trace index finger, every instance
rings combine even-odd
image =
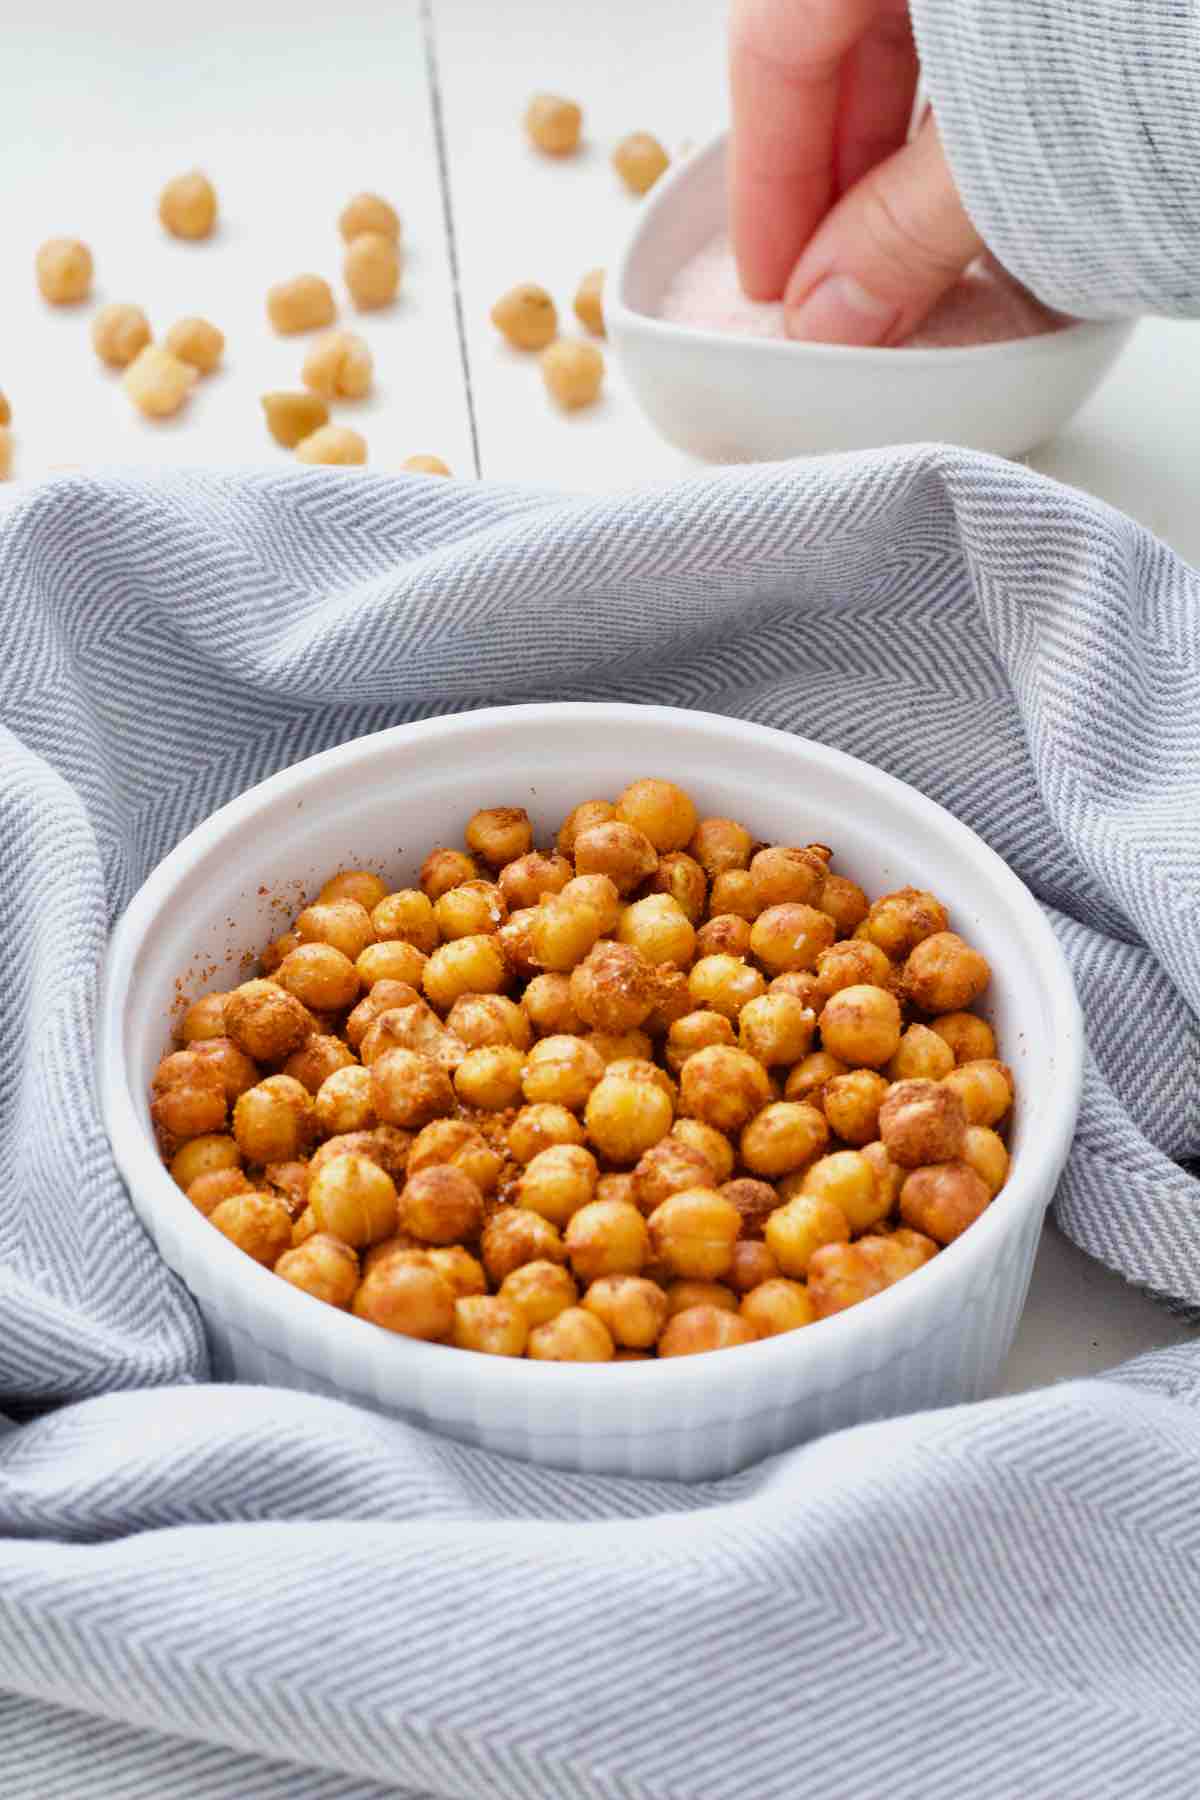
[[[733,0],[730,28],[730,80],[732,119],[730,150],[730,203],[733,244],[743,288],[751,298],[778,299],[802,250],[836,197],[837,118],[842,60],[878,10],[879,0]]]

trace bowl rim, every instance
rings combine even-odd
[[[473,1410],[491,1400],[533,1403],[588,1391],[594,1399],[615,1399],[619,1381],[647,1403],[687,1390],[698,1379],[693,1356],[656,1361],[623,1375],[619,1365],[542,1362],[449,1352],[445,1346],[395,1335],[306,1296],[248,1258],[191,1207],[161,1160],[123,1059],[125,1005],[145,934],[188,872],[232,830],[287,802],[332,769],[347,772],[404,745],[433,749],[444,739],[480,740],[484,752],[505,731],[519,734],[547,721],[605,723],[619,733],[650,719],[680,732],[680,761],[686,761],[686,732],[692,727],[728,740],[731,758],[747,742],[788,749],[809,765],[835,769],[857,781],[873,804],[916,812],[954,839],[1006,901],[1029,958],[1038,964],[1059,1061],[1040,1140],[1024,1147],[1001,1194],[963,1235],[915,1273],[861,1305],[818,1322],[821,1329],[785,1333],[741,1348],[760,1377],[787,1368],[792,1388],[853,1334],[885,1344],[904,1317],[928,1311],[930,1333],[955,1291],[967,1302],[973,1279],[1034,1208],[1044,1212],[1072,1142],[1082,1086],[1084,1046],[1082,1014],[1068,965],[1047,918],[1025,884],[973,830],[913,786],[842,750],[775,728],[691,709],[606,702],[556,702],[481,709],[400,724],[320,751],[253,785],[201,822],[163,858],[132,897],[111,934],[103,970],[96,1034],[97,1082],[102,1122],[135,1211],[159,1241],[151,1218],[183,1242],[190,1259],[213,1273],[214,1290],[242,1287],[247,1304],[287,1345],[287,1358],[302,1368],[305,1337],[337,1344],[337,1363],[348,1398],[362,1393],[345,1380],[356,1362],[366,1391],[379,1397],[378,1371],[386,1365],[388,1392],[380,1403],[403,1410],[405,1394],[455,1396]],[[707,1391],[736,1376],[736,1368],[704,1364]],[[545,1435],[560,1435],[563,1426],[551,1422]]]
[[[677,189],[686,184],[704,162],[725,160],[729,132],[725,129],[681,159],[656,184],[645,207],[640,210],[618,256],[612,286],[612,303],[606,302],[606,323],[614,339],[623,331],[666,344],[690,344],[703,353],[747,355],[777,362],[852,362],[870,370],[921,370],[932,366],[1057,356],[1131,334],[1137,320],[1075,320],[1054,331],[975,345],[937,347],[857,346],[757,337],[682,324],[646,312],[629,301],[628,292],[633,268],[658,224],[659,214],[673,203]]]

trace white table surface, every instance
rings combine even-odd
[[[566,315],[580,275],[611,260],[637,209],[609,169],[608,147],[628,130],[652,129],[673,154],[707,137],[724,119],[722,11],[685,0],[506,0],[343,0],[314,24],[284,0],[215,0],[187,19],[149,0],[43,0],[0,16],[7,177],[0,203],[0,385],[14,407],[15,469],[4,499],[63,468],[194,463],[285,464],[263,428],[257,397],[269,388],[297,386],[306,339],[273,336],[262,303],[270,283],[311,268],[337,284],[341,249],[335,218],[345,198],[364,187],[388,194],[403,217],[407,264],[401,300],[388,312],[355,316],[341,291],[342,322],[362,331],[377,357],[377,392],[339,415],[367,435],[372,467],[392,471],[416,451],[440,454],[458,474],[593,492],[668,481],[696,466],[653,436],[610,360],[603,403],[567,420],[546,402],[535,363],[500,344],[487,316],[492,299],[519,279],[543,282]],[[1200,326],[1146,321],[1111,377],[1064,434],[1029,460],[1039,469],[1093,492],[1142,521],[1192,561],[1200,560]],[[46,308],[31,280],[36,245],[57,234],[83,237],[96,255],[96,299],[138,302],[159,332],[184,312],[210,316],[228,337],[227,361],[176,421],[153,425],[138,417],[89,347],[87,309]],[[1189,1331],[1047,1227],[1021,1329],[1003,1377],[1006,1391],[1103,1369],[1145,1349],[1186,1339]],[[156,219],[156,193],[171,174],[199,165],[212,176],[223,204],[219,234],[200,246],[166,238]],[[567,163],[548,162],[528,150],[518,124],[527,95],[538,88],[572,94],[585,106],[585,150]]]

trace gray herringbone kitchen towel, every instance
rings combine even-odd
[[[252,782],[319,747],[432,711],[547,698],[618,698],[708,707],[821,738],[876,761],[953,808],[1008,858],[1048,907],[1077,973],[1092,1048],[1079,1141],[1057,1200],[1060,1224],[1091,1253],[1164,1296],[1200,1304],[1200,1193],[1185,1163],[1200,1147],[1200,582],[1165,549],[1116,513],[1014,467],[946,451],[920,449],[710,476],[640,497],[591,501],[335,472],[58,480],[14,508],[0,540],[0,1394],[17,1425],[0,1438],[0,1791],[10,1800],[68,1796],[413,1796],[729,1800],[730,1796],[1112,1797],[1194,1795],[1200,1747],[1195,1703],[1200,1360],[1164,1352],[1109,1379],[848,1432],[706,1489],[545,1475],[313,1397],[208,1386],[196,1315],[133,1219],[96,1118],[91,1063],[97,972],[107,927],[148,870],[199,818]]]

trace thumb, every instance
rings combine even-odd
[[[850,188],[817,231],[793,271],[785,295],[787,332],[794,339],[867,346],[902,343],[984,247],[964,208],[946,158],[932,113],[928,113],[915,137]]]

